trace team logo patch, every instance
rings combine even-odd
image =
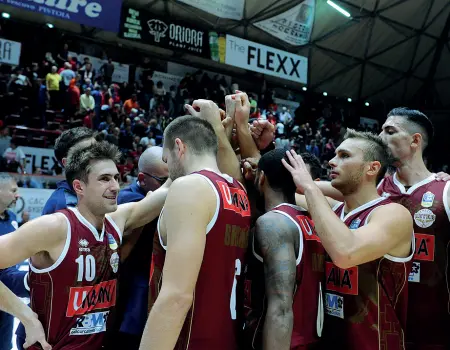
[[[117,273],[119,266],[119,256],[117,252],[114,252],[111,256],[110,260],[110,264],[112,268],[114,273]]]
[[[12,225],[14,229],[17,230],[18,229],[18,225],[17,221],[12,221],[11,223],[11,227]]]
[[[417,283],[420,282],[420,263],[418,262],[413,262],[412,267],[411,273],[409,274],[408,281]]]
[[[353,220],[349,226],[349,229],[355,229],[359,228],[360,224],[361,224],[361,220],[358,218],[354,220]]]
[[[436,218],[436,216],[431,210],[427,209],[422,209],[420,210],[414,214],[414,220],[417,226],[421,227],[422,228],[427,228],[431,226],[435,222]]]
[[[424,193],[422,198],[421,205],[423,207],[427,208],[432,207],[434,201],[435,195],[431,192],[427,191],[429,192]]]
[[[343,297],[338,295],[329,293],[325,293],[325,313],[332,316],[338,317],[342,319],[344,318],[344,301]]]
[[[79,245],[79,251],[82,252],[90,252],[90,249],[88,247],[89,243],[86,239],[82,238],[84,239],[80,239],[78,243]]]
[[[70,331],[70,335],[87,335],[105,332],[106,330],[107,319],[110,311],[106,311],[102,312],[87,314],[77,318],[75,325]]]
[[[118,248],[118,244],[117,243],[113,236],[114,235],[112,235],[108,233],[107,234],[108,243],[110,248],[110,249],[115,250]]]
[[[390,197],[390,193],[384,192],[383,192],[381,196],[385,198],[386,198]]]

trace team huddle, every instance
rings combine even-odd
[[[168,169],[168,179],[140,170],[137,184],[146,189],[136,201],[118,205],[119,191],[119,173],[116,165],[121,155],[116,146],[87,136],[73,141],[67,155],[62,158],[69,190],[76,195],[73,206],[33,220],[11,233],[0,237],[0,268],[10,267],[30,258],[30,272],[25,281],[30,288],[31,317],[10,291],[0,284],[0,308],[25,319],[25,348],[65,350],[130,349],[181,350],[286,349],[343,349],[347,350],[450,349],[450,298],[448,273],[450,204],[449,184],[427,170],[421,155],[433,136],[433,126],[426,116],[418,111],[400,107],[391,111],[379,135],[349,129],[331,162],[331,182],[317,181],[320,176],[320,164],[314,156],[273,148],[273,125],[263,120],[249,124],[250,105],[245,92],[225,97],[226,111],[221,111],[213,101],[199,100],[185,107],[189,115],[177,118],[164,130],[164,143],[160,153],[151,150]],[[125,298],[122,266],[133,256],[133,246],[145,251],[149,262],[148,303],[138,307],[148,318],[139,330],[137,345],[119,346],[114,334],[120,299]],[[152,181],[159,184],[154,187],[146,186]]]

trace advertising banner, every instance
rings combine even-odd
[[[48,171],[52,171],[52,169],[58,162],[54,154],[54,150],[46,148],[26,147],[19,147],[24,153],[26,157],[26,165],[25,169],[28,174],[32,174],[33,167],[37,168],[41,168],[43,170]]]
[[[307,85],[308,58],[246,40],[229,35],[226,35],[226,46],[225,63],[237,67],[301,83]]]
[[[119,27],[122,0],[35,0],[0,0],[0,4],[6,4],[26,10],[36,12],[42,15],[52,16],[61,19],[67,20],[81,24],[99,28],[108,31],[117,32]]]
[[[21,43],[9,40],[2,38],[0,38],[0,63],[12,65],[16,66],[19,65],[20,58],[21,52]]]
[[[22,213],[25,211],[29,212],[31,220],[40,216],[45,205],[45,204],[53,192],[55,190],[43,189],[23,188],[19,188],[18,191],[20,197],[17,201],[15,207],[12,208],[12,210],[17,216],[19,222],[21,221]]]
[[[112,77],[112,81],[118,83],[129,82],[129,65],[123,64],[116,62],[112,62],[115,68]],[[69,52],[70,56],[77,57],[78,61],[82,62],[85,57],[89,58],[93,68],[96,70],[96,74],[98,74],[100,69],[107,61],[93,56],[82,54],[78,54],[74,52]]]
[[[283,13],[277,15],[271,18],[263,20],[254,24],[255,26],[281,40],[295,46],[300,46],[309,43],[313,28],[315,8],[315,0],[305,0],[304,2]]]
[[[181,2],[197,8],[204,11],[216,16],[223,18],[231,19],[235,20],[239,20],[243,19],[244,13],[245,0],[178,0]]]
[[[163,20],[155,16],[151,13],[131,8],[123,7],[122,16],[119,36],[125,39],[136,41],[178,51],[183,51],[192,54],[207,57],[209,58],[208,35],[205,31],[195,28],[191,25],[177,21],[169,20]]]

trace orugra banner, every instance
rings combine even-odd
[[[263,20],[254,24],[255,26],[279,39],[280,39],[292,45],[297,46],[305,45],[309,42],[313,28],[315,7],[315,0],[305,0],[305,1],[289,10],[285,12],[268,19]]]
[[[179,1],[192,6],[209,13],[219,17],[224,18],[230,19],[239,20],[243,19],[244,12],[245,0],[177,0]]]
[[[124,7],[122,14],[122,21],[120,31],[120,36],[126,39],[139,41],[144,43],[174,50],[179,50],[209,58],[208,36],[205,31],[195,28],[190,25],[182,23],[178,21],[167,21],[157,18],[151,13],[138,10],[132,8]]]
[[[21,52],[21,43],[1,38],[0,39],[0,63],[8,64],[13,65],[19,65],[20,58]]]
[[[308,59],[304,57],[246,40],[229,35],[226,36],[226,54],[225,63],[237,67],[297,82],[307,84],[307,77]]]
[[[100,28],[107,31],[117,32],[119,27],[120,15],[122,0],[0,0],[1,3],[17,7],[23,9],[58,18],[72,21],[81,24]]]

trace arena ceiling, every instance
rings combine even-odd
[[[184,20],[206,29],[213,29],[301,55],[309,57],[308,89],[320,92],[326,91],[329,96],[351,97],[352,99],[389,104],[407,103],[429,92],[434,104],[446,106],[450,105],[449,93],[450,89],[450,48],[449,44],[450,14],[450,0],[334,0],[351,14],[351,18],[345,17],[327,4],[326,0],[316,0],[315,21],[310,43],[304,46],[296,47],[289,45],[254,26],[256,22],[269,18],[284,12],[302,2],[304,0],[245,0],[244,19],[237,21],[220,18],[175,0],[124,0],[124,4],[155,13],[161,16]],[[16,16],[35,22],[53,21],[56,27],[92,36],[99,39],[126,45],[131,43],[119,38],[114,34],[85,28],[73,23],[31,13],[11,8],[11,12]],[[154,53],[167,55],[168,50],[152,47]],[[133,46],[145,49],[145,45],[132,42]],[[220,69],[213,61],[202,62]],[[188,59],[193,62],[200,59],[192,56]],[[287,82],[287,87],[299,87]],[[235,72],[235,69],[227,66],[228,71]]]

